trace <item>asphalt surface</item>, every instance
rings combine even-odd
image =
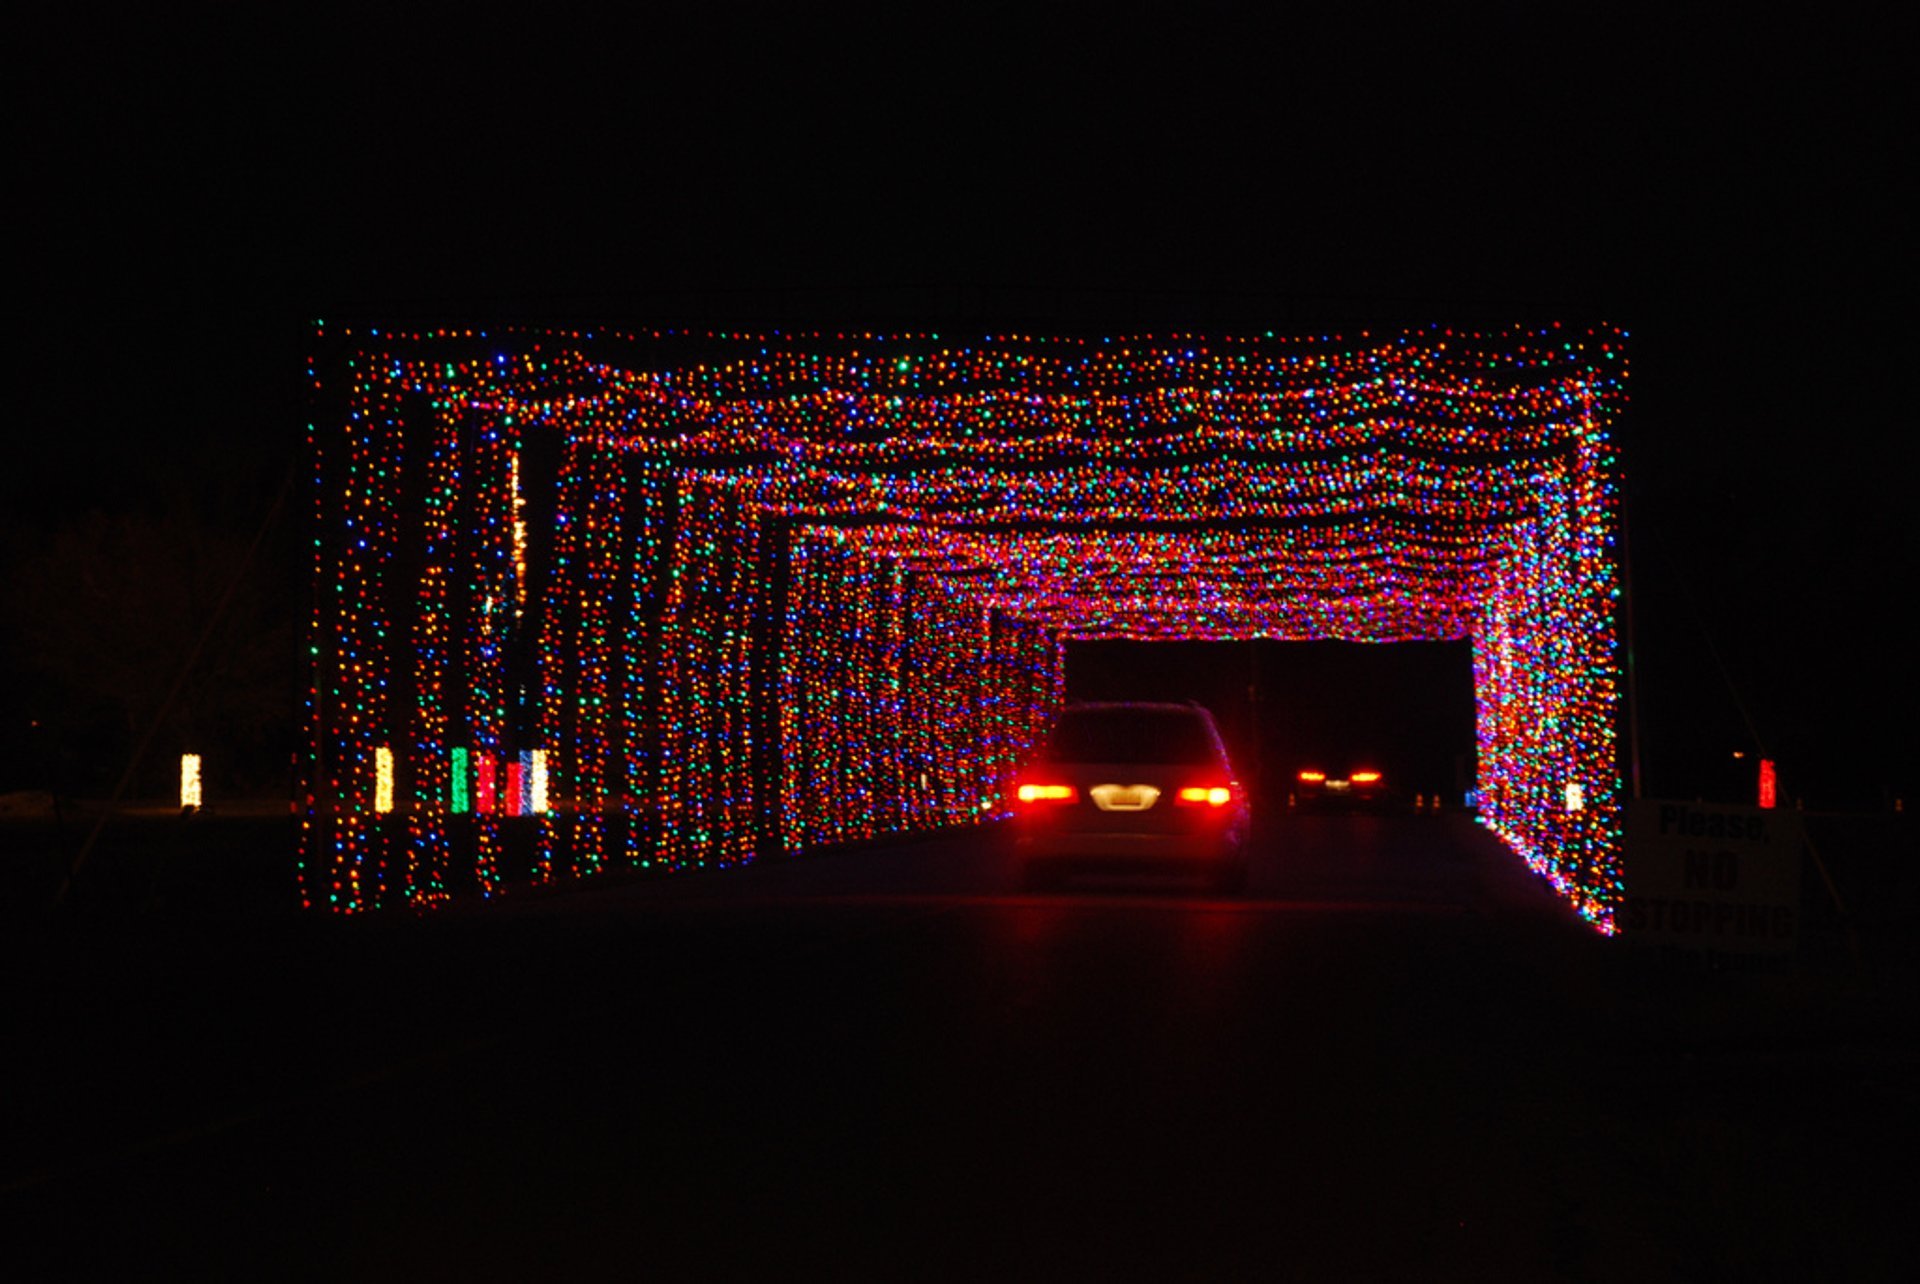
[[[602,884],[438,913],[345,921],[265,912],[98,916],[10,935],[2,1184],[11,1278],[484,1279],[1867,1279],[1896,1277],[1910,1208],[1915,1076],[1907,1008],[1839,963],[1772,974],[1701,973],[1596,937],[1464,816],[1286,818],[1262,833],[1247,895],[1222,900],[1174,882],[1115,880],[1026,895],[992,834],[958,835],[753,868]]]

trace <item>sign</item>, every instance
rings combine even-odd
[[[1799,938],[1801,837],[1797,812],[1703,803],[1643,800],[1628,805],[1624,859],[1626,902],[1618,921],[1625,937],[1649,943],[1726,954],[1782,954],[1794,951]]]

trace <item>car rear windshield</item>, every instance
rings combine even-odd
[[[1051,760],[1071,762],[1213,764],[1216,760],[1216,746],[1200,716],[1184,710],[1112,708],[1072,710],[1063,714],[1048,739],[1045,756]]]

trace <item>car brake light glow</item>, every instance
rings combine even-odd
[[[1326,779],[1324,772],[1312,770],[1304,770],[1299,773],[1299,779],[1304,782],[1311,783],[1320,783]]]
[[[1353,773],[1351,778],[1354,783],[1364,784],[1375,783],[1381,779],[1381,773],[1377,771],[1364,770]]]
[[[1063,802],[1073,800],[1075,790],[1068,784],[1050,784],[1024,783],[1019,786],[1017,796],[1022,803],[1031,803],[1045,801]]]
[[[1204,804],[1216,807],[1223,806],[1231,800],[1231,790],[1225,787],[1216,786],[1210,787],[1193,786],[1181,788],[1178,795],[1180,802]]]

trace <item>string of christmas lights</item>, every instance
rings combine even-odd
[[[1625,407],[1626,335],[1613,329],[1422,330],[1382,335],[1073,338],[1007,335],[961,344],[933,334],[708,334],[579,330],[358,332],[316,327],[314,611],[301,884],[308,904],[346,913],[618,868],[724,866],[832,843],[1005,816],[1009,780],[1059,706],[1065,643],[1078,639],[1472,640],[1477,694],[1481,817],[1590,920],[1609,932],[1620,900],[1615,420]]]

